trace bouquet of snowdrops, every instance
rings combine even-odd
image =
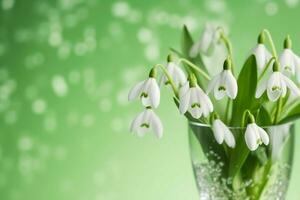
[[[187,27],[183,27],[182,46],[181,52],[171,48],[171,53],[167,58],[167,65],[157,64],[151,68],[148,78],[134,86],[129,93],[129,101],[139,99],[145,108],[133,121],[131,125],[131,131],[141,136],[150,131],[154,132],[159,139],[163,136],[163,126],[161,120],[155,113],[155,109],[160,105],[160,85],[168,85],[174,94],[173,100],[180,112],[191,122],[205,124],[211,128],[215,140],[224,150],[228,158],[226,165],[234,166],[229,171],[229,176],[235,178],[250,153],[255,152],[260,159],[272,160],[271,156],[268,156],[267,147],[260,150],[259,146],[268,147],[271,135],[265,127],[288,123],[300,117],[300,91],[296,83],[300,80],[300,58],[292,51],[292,40],[288,34],[284,40],[282,52],[278,55],[270,32],[265,29],[260,32],[255,46],[241,68],[239,75],[237,72],[239,68],[235,65],[232,45],[223,28],[219,27],[206,26],[199,40],[194,43]],[[220,44],[226,48],[227,56],[219,70],[213,77],[203,62],[203,56],[209,56],[210,52],[214,50],[215,46]],[[244,129],[243,134],[236,135],[231,132],[231,127],[238,127]],[[162,75],[157,75],[160,70]]]

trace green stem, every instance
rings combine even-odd
[[[274,124],[278,123],[279,117],[281,112],[282,104],[282,97],[280,97],[277,103],[277,108],[275,113],[275,117],[273,123]]]
[[[265,29],[263,31],[267,36],[272,50],[272,54],[274,58],[275,56],[275,60],[278,61],[278,59],[277,52],[275,47],[274,42],[270,33],[269,30]]]
[[[172,78],[166,69],[164,65],[160,64],[156,64],[154,67],[156,68],[160,68],[162,71],[166,76],[172,88],[174,93],[175,93],[175,96],[178,96],[178,91]]]
[[[205,72],[202,70],[197,66],[188,60],[184,58],[180,58],[178,61],[178,64],[182,63],[181,62],[185,63],[190,67],[198,72],[205,78],[208,80],[211,80],[210,76]]]
[[[229,117],[229,111],[230,103],[231,101],[229,97],[227,100],[225,112],[225,121],[227,124]]]
[[[252,124],[252,122],[255,122],[254,116],[251,114],[250,110],[246,109],[243,114],[242,117],[241,126],[242,128],[246,126],[248,123],[248,119],[246,122],[246,120],[248,116]]]
[[[265,67],[264,69],[258,78],[257,82],[259,83],[262,78],[267,71],[267,70],[269,67],[269,65],[270,67],[272,62],[275,58],[276,57],[272,57],[268,62]]]
[[[233,58],[233,54],[232,45],[230,41],[225,34],[224,29],[222,27],[218,27],[218,30],[220,30],[220,40],[222,40],[223,41],[225,45],[232,63],[232,72],[234,75],[234,69]]]

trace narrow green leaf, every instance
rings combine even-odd
[[[243,113],[246,109],[248,109],[252,111],[256,109],[258,109],[257,108],[259,104],[259,100],[255,98],[255,94],[257,82],[257,70],[256,61],[254,55],[251,55],[247,60],[244,65],[239,75],[238,80],[238,94],[236,98],[233,102],[232,118],[231,125],[234,126],[240,126]]]
[[[240,73],[238,80],[238,94],[235,100],[233,101],[232,120],[231,122],[232,126],[240,126],[243,114],[246,109],[248,109],[252,112],[256,110],[259,104],[259,100],[255,99],[255,94],[257,82],[257,69],[255,57],[252,54],[247,60],[244,65]],[[240,129],[236,135],[237,145],[235,149],[232,152],[230,160],[229,173],[229,177],[235,177],[238,173],[242,167],[250,151],[248,149],[244,139],[244,129]]]
[[[241,128],[241,130],[239,130],[239,134],[237,134],[237,139],[236,137],[237,143],[236,141],[237,145],[235,148],[232,152],[229,165],[229,177],[235,178],[234,177],[237,175],[246,159],[250,151],[248,149],[244,139],[244,132]]]
[[[290,122],[295,120],[299,118],[300,118],[300,103],[298,104],[290,110],[286,116],[281,120],[280,121],[278,124],[281,124]]]
[[[258,111],[258,114],[256,118],[256,123],[260,126],[267,126],[272,124],[272,120],[270,115],[269,113],[264,106],[261,106]]]

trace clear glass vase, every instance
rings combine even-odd
[[[263,128],[268,132],[270,139],[270,143],[268,146],[260,145],[256,151],[250,152],[245,143],[244,138],[245,128],[230,128],[236,139],[237,144],[235,148],[231,149],[224,144],[220,145],[216,143],[211,127],[200,123],[189,122],[189,137],[191,157],[195,177],[197,186],[199,192],[200,200],[241,200],[278,200],[285,199],[292,167],[294,148],[294,123],[272,126]]]

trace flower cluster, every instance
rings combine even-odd
[[[133,120],[130,130],[142,136],[151,129],[160,138],[163,133],[163,129],[162,124],[158,116],[154,113],[153,109],[158,107],[160,100],[160,89],[157,83],[157,69],[161,69],[163,73],[160,79],[160,85],[170,85],[174,93],[174,97],[178,104],[178,108],[181,114],[186,115],[188,119],[202,123],[210,124],[216,141],[219,144],[226,143],[228,147],[234,148],[236,145],[236,139],[229,126],[237,126],[245,129],[244,140],[250,151],[256,150],[260,144],[269,145],[269,135],[263,128],[256,123],[256,119],[254,114],[255,110],[247,109],[243,110],[243,117],[231,115],[231,121],[229,117],[230,114],[229,109],[232,104],[239,101],[238,95],[243,95],[239,85],[234,73],[233,56],[230,42],[221,28],[210,26],[206,26],[201,38],[190,47],[190,51],[183,57],[181,53],[175,52],[180,58],[175,59],[173,55],[168,56],[166,67],[160,64],[154,66],[151,70],[148,79],[139,83],[133,87],[129,94],[129,100],[140,99],[146,109]],[[257,73],[254,86],[248,85],[249,88],[254,87],[255,93],[252,97],[260,100],[266,104],[274,103],[274,105],[270,105],[272,112],[272,125],[277,124],[283,107],[283,98],[288,99],[290,95],[296,97],[300,96],[300,90],[294,82],[294,77],[300,81],[300,58],[293,52],[291,39],[288,35],[284,41],[284,48],[282,53],[278,56],[270,34],[267,30],[263,30],[259,35],[257,44],[252,51],[251,55],[255,57]],[[200,67],[195,64],[195,60],[199,57],[201,59],[202,54],[208,55],[214,49],[214,45],[221,40],[227,48],[228,56],[223,65],[222,70],[211,78],[204,66]],[[219,102],[222,103],[223,99],[227,100],[226,109],[222,110],[215,109],[215,105]],[[243,118],[240,124],[233,124],[234,117]],[[268,37],[272,52],[271,54],[266,45],[266,36]],[[187,69],[186,73],[180,68],[183,66]],[[263,95],[266,90],[267,96]],[[206,89],[204,89],[206,83]]]

